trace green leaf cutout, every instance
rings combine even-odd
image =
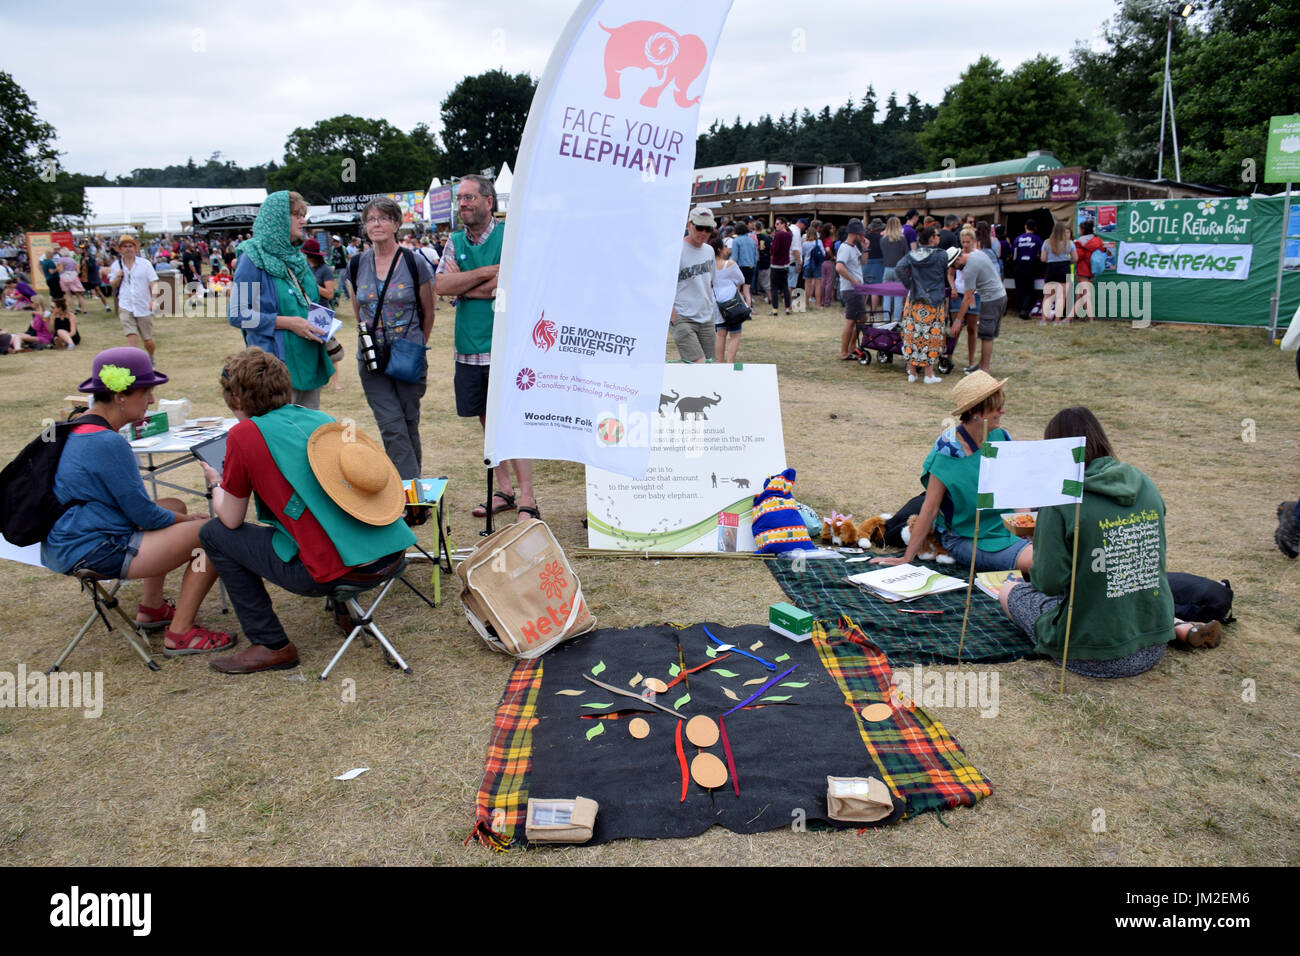
[[[770,695],[760,698],[759,702],[770,702],[775,703],[784,702],[790,700],[790,695],[781,696]]]
[[[687,693],[674,702],[674,709],[679,709],[691,701],[691,695]]]
[[[606,708],[612,706],[612,703],[589,702],[581,704],[581,707],[595,709]]]
[[[671,664],[669,670],[669,675],[675,677],[680,673],[680,667],[676,664]]]
[[[727,669],[715,668],[711,670],[713,674],[727,678],[734,678],[740,675]]]
[[[599,676],[606,668],[604,661],[599,661],[591,670],[592,676]]]
[[[777,686],[783,687],[796,688],[803,688],[808,686],[808,682],[784,682]]]
[[[585,737],[590,741],[595,737],[604,733],[604,729],[603,722],[597,722],[594,727],[588,730]]]
[[[787,653],[775,658],[775,662],[783,662],[789,660],[789,654]]]
[[[716,646],[711,645],[706,648],[705,652],[708,657],[712,658],[716,657],[718,652]]]

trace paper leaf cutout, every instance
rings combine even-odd
[[[606,668],[604,661],[599,661],[591,670],[591,676],[599,676]]]
[[[586,736],[587,740],[591,740],[595,737],[604,733],[604,726],[603,722],[598,722],[592,728],[587,731]]]
[[[712,645],[706,648],[705,652],[708,657],[712,658],[716,657],[718,651],[716,647]]]
[[[761,698],[759,702],[774,702],[772,703],[782,702],[790,700],[790,695],[780,696],[767,695]]]
[[[638,685],[643,679],[643,675],[639,672],[628,682],[630,687],[634,687]]]
[[[741,699],[734,692],[727,688],[723,687],[722,690],[725,696],[732,700],[738,701]]]
[[[783,687],[796,688],[803,688],[808,686],[808,682],[784,682],[777,686]]]
[[[688,693],[675,701],[673,707],[675,709],[679,709],[691,701],[691,695]]]
[[[594,708],[592,709],[606,708],[612,706],[612,703],[587,702],[580,705],[584,708]]]
[[[352,769],[340,775],[334,776],[334,780],[345,781],[351,780],[368,771],[370,768],[364,767]]]
[[[764,646],[763,641],[758,641],[751,645],[749,649],[756,652]]]
[[[736,673],[726,669],[714,668],[711,672],[716,675],[728,678],[734,678],[740,675]]]
[[[789,660],[789,654],[787,653],[775,658],[775,662],[783,662]]]
[[[675,677],[680,673],[680,667],[676,664],[672,664],[669,668],[669,675]]]
[[[744,682],[743,686],[750,686],[762,684],[766,682],[766,678],[761,677],[750,680]]]
[[[555,692],[555,696],[579,696],[585,693],[585,690],[566,689]]]

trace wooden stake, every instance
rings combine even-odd
[[[978,535],[980,512],[978,505],[978,481],[977,479],[974,538],[973,540],[968,587],[959,642],[957,662],[960,667],[964,644],[964,640],[973,588],[978,549]],[[979,447],[974,454],[979,455],[983,445],[987,440],[988,430],[987,419],[982,417],[982,435]]]
[[[1068,648],[1072,622],[1072,615],[1075,592],[1075,579],[1077,568],[1077,553],[1080,534],[1080,516],[1082,497],[1080,492],[1080,497],[1076,503],[1075,528],[1072,552],[1072,559],[1069,600],[1067,610],[1067,625],[1062,660],[1062,668],[1059,689],[1059,693],[1064,693],[1065,685],[1066,662],[1068,658]]]

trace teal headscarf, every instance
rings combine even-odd
[[[288,281],[290,272],[296,277],[305,296],[314,296],[315,280],[309,263],[299,247],[293,245],[290,239],[290,195],[287,190],[269,194],[261,206],[253,226],[253,238],[240,243],[238,250],[239,256],[246,256],[252,264],[273,276]],[[311,300],[306,298],[302,304],[307,305]],[[298,290],[294,289],[294,296],[298,296]]]

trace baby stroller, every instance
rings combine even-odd
[[[869,309],[857,320],[858,344],[854,352],[861,366],[869,365],[872,360],[872,349],[876,354],[876,360],[883,365],[892,364],[894,355],[903,355],[902,340],[902,322],[893,320],[888,309]],[[908,290],[901,282],[883,282],[871,284],[856,284],[854,290],[865,296],[873,296],[905,298]],[[953,371],[952,354],[957,340],[949,335],[945,335],[945,352],[936,363],[937,372],[946,375]]]

